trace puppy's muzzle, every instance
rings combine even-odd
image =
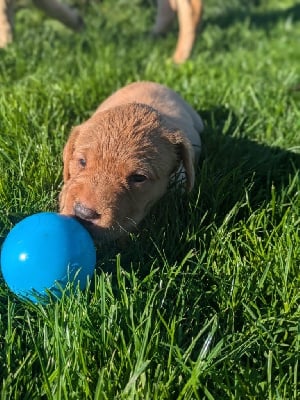
[[[100,218],[100,214],[96,211],[92,209],[85,207],[82,203],[76,202],[74,208],[74,212],[75,216],[83,220],[92,221]]]

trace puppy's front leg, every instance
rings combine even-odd
[[[0,48],[3,48],[13,40],[13,15],[14,1],[12,0],[0,0]]]
[[[173,61],[176,63],[181,63],[185,61],[189,58],[196,36],[198,24],[199,24],[202,14],[202,0],[176,0],[177,7],[179,26],[179,34],[176,48],[175,52],[173,56]]]

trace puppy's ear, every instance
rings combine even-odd
[[[190,142],[186,137],[181,131],[174,131],[167,134],[168,139],[175,147],[175,151],[177,155],[178,160],[178,164],[177,169],[179,168],[182,173],[182,168],[180,168],[180,164],[182,163],[185,172],[186,178],[186,187],[187,191],[191,191],[193,189],[195,181],[195,169],[194,165],[195,161],[195,155],[194,150]]]
[[[80,128],[77,127],[73,128],[68,139],[63,151],[63,164],[64,162],[63,175],[64,183],[65,183],[69,180],[70,176],[70,169],[69,171],[70,163],[74,150],[77,137],[79,133],[79,129]]]

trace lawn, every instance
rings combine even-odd
[[[201,115],[205,123],[203,138],[203,156],[197,172],[196,185],[191,195],[169,192],[144,221],[139,233],[132,235],[126,249],[115,244],[97,251],[97,271],[84,292],[75,289],[59,301],[44,305],[22,301],[14,296],[0,277],[0,399],[75,399],[299,399],[300,295],[300,44],[300,5],[288,0],[248,1],[206,1],[203,25],[191,59],[183,65],[175,67],[169,59],[176,43],[176,29],[156,42],[147,35],[155,14],[154,1],[103,0],[82,4],[86,25],[85,32],[75,34],[29,5],[18,10],[14,43],[0,53],[0,245],[13,225],[26,216],[41,211],[56,211],[62,180],[62,150],[71,127],[86,119],[106,96],[127,83],[138,80],[150,80],[162,83],[179,92]]]

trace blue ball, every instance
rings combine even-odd
[[[87,277],[93,275],[96,262],[96,253],[92,238],[83,226],[74,218],[50,212],[45,212],[32,215],[22,220],[10,231],[3,244],[1,254],[1,262],[2,275],[8,286],[16,295],[28,298],[34,302],[39,301],[39,297],[44,297],[48,291],[58,296],[68,283],[78,284],[82,290],[86,287]]]

